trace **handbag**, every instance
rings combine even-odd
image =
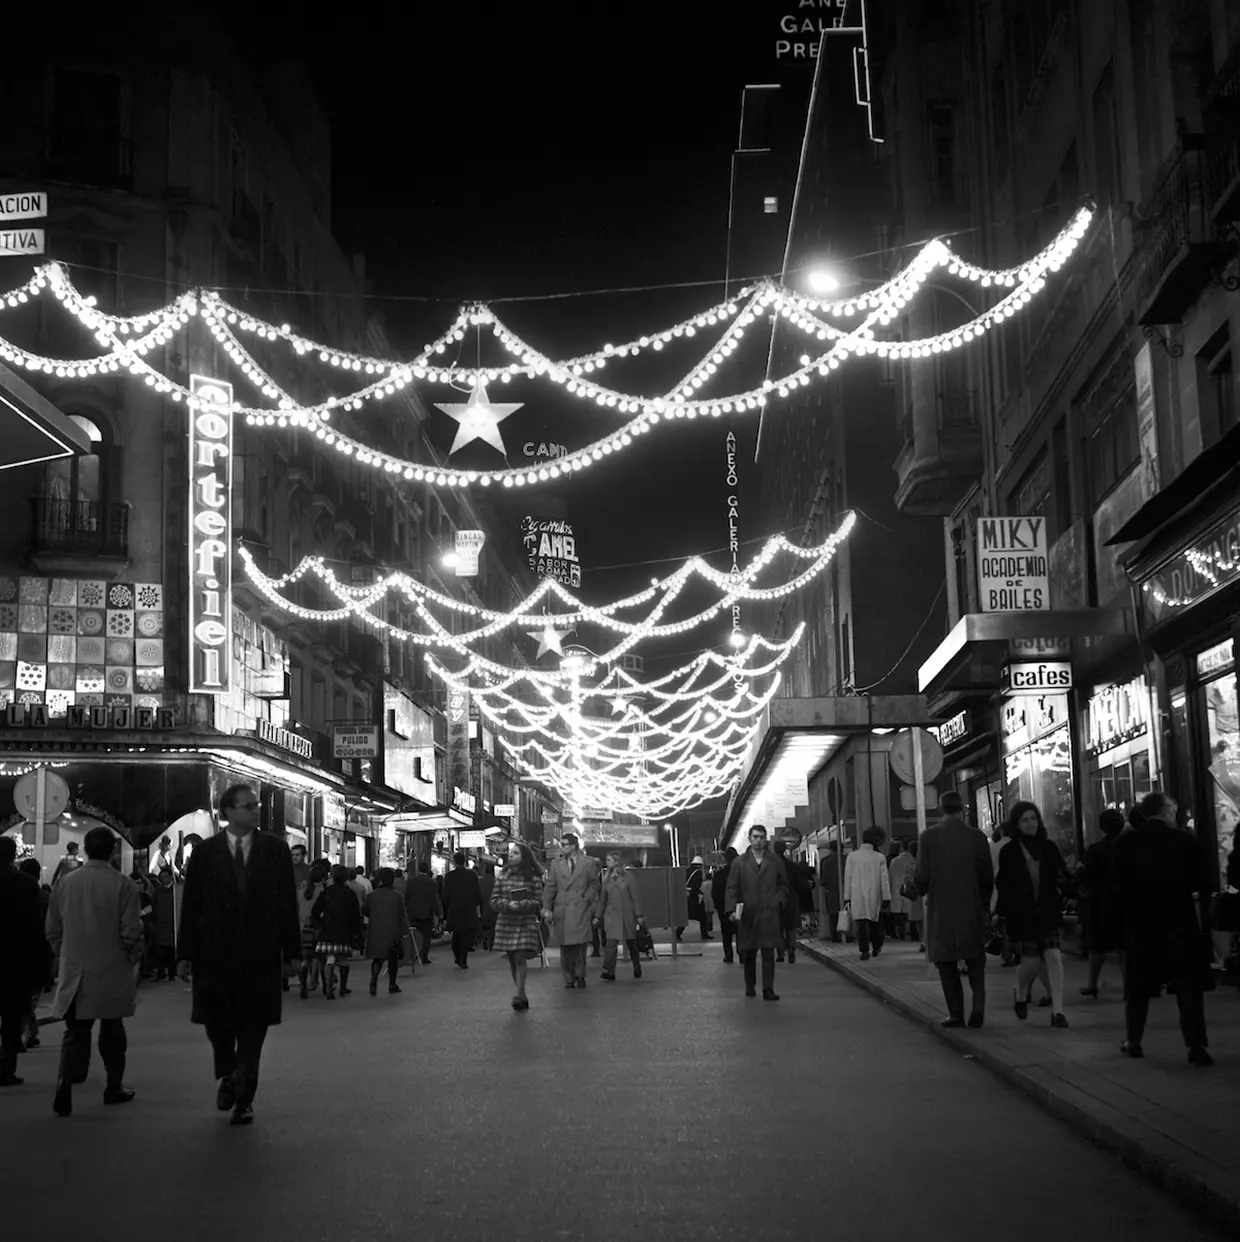
[[[837,931],[846,935],[851,935],[853,931],[853,916],[849,910],[840,910],[837,920]]]

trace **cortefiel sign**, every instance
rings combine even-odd
[[[1069,662],[1045,662],[1037,663],[1004,665],[999,687],[1004,695],[1022,695],[1034,693],[1066,691],[1072,687],[1072,670]]]
[[[232,385],[194,374],[190,378],[192,407],[189,411],[189,599],[190,693],[222,694],[229,688],[232,650],[231,633],[231,488],[233,448]]]
[[[978,584],[982,612],[1017,611],[1042,611],[1050,608],[1046,520],[1041,516],[979,518],[977,528],[978,566]]]
[[[377,758],[379,754],[379,725],[334,725],[333,730],[333,757],[340,759]]]

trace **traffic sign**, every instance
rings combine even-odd
[[[918,784],[913,748],[913,737],[917,737],[920,743],[923,782],[933,782],[942,770],[943,762],[943,751],[938,741],[926,729],[915,728],[903,730],[893,741],[890,752],[891,769],[906,786]]]
[[[46,192],[16,192],[0,194],[0,221],[15,221],[45,217],[48,209],[48,197]]]
[[[45,251],[45,233],[43,229],[12,229],[8,230],[0,230],[0,256],[9,255],[42,255]]]
[[[40,776],[45,780],[42,811],[43,822],[54,820],[60,816],[68,806],[70,799],[70,788],[61,776],[42,766],[25,774],[16,783],[13,790],[13,800],[17,810],[27,821],[34,821],[39,814],[38,797],[38,785]]]

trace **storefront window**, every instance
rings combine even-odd
[[[1237,823],[1240,818],[1240,721],[1238,711],[1236,678],[1234,671],[1204,684],[1202,688],[1205,704],[1209,753],[1206,766],[1210,777],[1220,875],[1225,873],[1227,858],[1233,847]]]
[[[1072,774],[1072,754],[1069,728],[1066,723],[1007,755],[1005,761],[1006,786],[1004,804],[1008,810],[1019,800],[1032,801],[1040,810],[1050,838],[1055,841],[1069,866],[1074,865],[1077,852],[1075,817],[1076,813]]]
[[[1172,689],[1170,696],[1170,721],[1174,769],[1177,779],[1176,788],[1179,804],[1188,830],[1196,832],[1194,809],[1196,799],[1193,779],[1189,733],[1187,695],[1183,685]]]

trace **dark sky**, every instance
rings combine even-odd
[[[743,84],[772,80],[774,27],[782,4],[752,4],[753,18],[729,23],[719,5],[638,2],[618,6],[573,4],[357,5],[355,21],[273,20],[271,34],[311,65],[334,125],[335,229],[345,247],[364,251],[372,289],[400,352],[410,354],[445,325],[459,301],[576,293],[589,296],[500,303],[496,309],[512,327],[555,358],[674,323],[719,299],[722,285],[600,296],[593,290],[722,280],[731,164]],[[671,564],[622,573],[591,568],[719,548],[726,541],[721,425],[668,427],[564,489],[585,567],[584,593],[597,603],[642,584]],[[504,397],[527,403],[502,426],[515,465],[522,441],[549,437],[575,448],[616,425],[619,415],[594,412],[542,380],[505,386]],[[689,346],[606,372],[617,384],[653,395],[671,386],[698,358]],[[477,447],[453,461],[478,466],[503,464],[493,450]],[[431,434],[446,449],[456,424],[434,412]],[[439,389],[426,393],[428,401],[459,399]]]

